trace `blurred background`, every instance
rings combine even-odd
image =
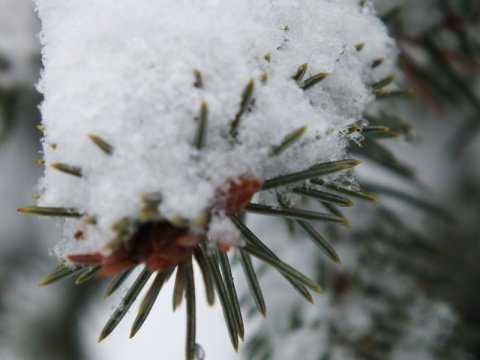
[[[346,213],[355,224],[349,229],[322,227],[342,258],[343,265],[332,265],[307,241],[302,233],[282,222],[252,217],[249,222],[260,238],[275,238],[272,247],[279,256],[308,274],[314,274],[327,291],[315,298],[316,305],[308,305],[288,287],[275,272],[258,265],[269,315],[266,320],[257,315],[246,284],[238,276],[238,285],[245,317],[249,319],[245,343],[237,354],[232,350],[220,307],[208,308],[199,288],[198,315],[199,319],[198,340],[209,359],[310,359],[314,360],[355,359],[480,359],[480,140],[480,3],[476,0],[387,0],[375,2],[379,14],[400,48],[397,79],[402,88],[413,88],[417,99],[405,99],[401,94],[376,101],[364,116],[372,124],[389,122],[396,139],[367,138],[368,146],[359,147],[352,144],[351,151],[365,162],[359,169],[359,181],[380,199],[380,205],[359,203]],[[40,45],[37,37],[40,27],[31,0],[0,0],[0,325],[0,360],[27,359],[79,360],[92,359],[183,359],[185,315],[182,308],[174,314],[171,310],[171,283],[159,299],[144,327],[133,340],[128,340],[128,328],[135,314],[129,314],[118,329],[104,342],[97,344],[98,334],[121,295],[108,301],[103,300],[106,283],[90,282],[77,286],[67,280],[42,288],[37,284],[58,262],[49,252],[62,236],[61,224],[16,213],[16,208],[33,203],[36,183],[42,175],[41,155],[38,106],[42,98],[35,89],[41,69]],[[295,255],[290,250],[293,241],[295,245]]]

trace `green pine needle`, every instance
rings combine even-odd
[[[262,292],[250,257],[246,252],[240,249],[239,251],[240,255],[240,259],[245,275],[249,289],[255,302],[257,308],[260,313],[266,318],[266,307]]]
[[[238,128],[240,121],[241,117],[246,111],[251,104],[255,83],[253,77],[248,83],[245,88],[242,94],[242,98],[241,100],[239,112],[237,113],[235,118],[231,126],[230,132],[235,139],[238,134]]]
[[[353,197],[366,202],[374,203],[378,203],[378,200],[371,194],[364,190],[352,190],[348,189],[332,184],[327,183],[320,179],[315,179],[311,181],[314,184],[320,185],[328,189]]]
[[[392,74],[378,81],[371,84],[370,85],[371,88],[376,89],[380,89],[388,85],[393,82],[396,78],[396,75]]]
[[[344,215],[336,206],[329,203],[323,202],[322,204],[328,212],[336,216],[341,217],[345,217]]]
[[[298,83],[300,83],[303,79],[305,75],[308,68],[308,64],[306,63],[304,64],[303,64],[298,68],[296,74],[291,78],[294,80]]]
[[[136,268],[131,268],[122,272],[115,276],[113,280],[110,283],[105,293],[104,298],[107,299],[121,287],[134,270]]]
[[[399,118],[383,114],[377,117],[369,115],[363,115],[368,122],[369,126],[384,126],[388,127],[390,131],[397,133],[405,134],[406,135],[412,132],[413,126],[409,123]]]
[[[338,195],[333,194],[318,190],[312,189],[305,187],[300,187],[298,188],[294,188],[292,191],[297,194],[301,195],[323,202],[331,203],[339,206],[348,207],[353,206],[353,202],[349,199]]]
[[[270,153],[272,156],[276,156],[280,154],[298,140],[299,140],[306,130],[307,126],[305,125],[293,131],[285,137],[282,141],[280,145],[276,146],[272,149]]]
[[[101,269],[101,266],[100,265],[96,265],[88,268],[83,272],[81,274],[76,280],[74,284],[79,285],[89,280],[94,277],[97,272]]]
[[[92,134],[88,134],[88,136],[93,142],[96,145],[106,154],[108,155],[112,155],[113,153],[113,146],[108,143],[108,142],[96,135]]]
[[[99,337],[98,342],[100,342],[106,338],[116,327],[124,317],[152,274],[151,270],[144,268],[140,275],[137,278],[134,283],[126,294],[117,308],[106,324],[101,332]]]
[[[43,216],[62,217],[68,217],[79,218],[83,216],[83,214],[79,213],[76,209],[59,207],[52,207],[30,206],[20,208],[16,210],[19,212],[26,213]]]
[[[199,151],[204,145],[205,141],[205,137],[208,119],[208,108],[207,104],[204,100],[201,105],[200,113],[198,122],[198,126],[194,141],[194,145]]]
[[[341,264],[340,258],[336,252],[333,248],[308,222],[300,220],[295,220],[298,225],[303,229],[314,243],[319,247],[321,251],[325,253],[330,259],[339,264]],[[280,194],[277,194],[277,198],[280,203],[284,208],[288,208],[287,204]]]
[[[181,304],[184,293],[185,286],[186,280],[186,275],[187,267],[184,263],[180,263],[177,269],[174,288],[172,301],[173,311],[175,311],[177,307],[179,307]]]
[[[226,289],[219,270],[218,265],[214,257],[210,254],[208,254],[205,243],[202,247],[202,251],[207,263],[209,270],[212,275],[213,282],[219,298],[222,308],[227,328],[233,348],[238,352],[238,334],[237,327],[231,306],[230,306],[228,297]]]
[[[341,264],[341,261],[338,255],[332,246],[308,223],[304,221],[296,220],[297,224],[301,227],[313,242],[333,261],[338,264]]]
[[[196,344],[196,318],[195,289],[193,269],[192,262],[190,257],[189,261],[186,265],[186,281],[185,292],[187,308],[187,323],[186,346],[186,360],[195,360]]]
[[[215,298],[215,294],[213,280],[212,275],[209,270],[206,260],[203,254],[199,249],[194,249],[194,255],[202,273],[203,278],[205,287],[207,301],[210,306],[213,306]]]
[[[50,166],[55,169],[64,173],[72,175],[78,177],[82,177],[82,169],[79,167],[63,163],[54,163],[50,165]]]
[[[368,126],[361,129],[361,133],[364,137],[369,138],[390,138],[399,137],[401,134],[398,132],[390,131],[390,128],[385,126]]]
[[[162,197],[161,193],[157,192],[153,192],[151,193],[147,193],[143,194],[141,198],[142,202],[144,202],[145,206],[150,207],[158,207],[158,206],[162,201]]]
[[[384,62],[384,58],[377,58],[372,61],[371,68],[373,69],[383,64]]]
[[[355,45],[355,49],[359,52],[362,51],[365,46],[365,43],[361,42],[363,43],[359,43]]]
[[[65,266],[65,262],[63,260],[59,265],[50,272],[39,284],[39,286],[44,286],[73,275],[75,275],[83,272],[85,268],[83,267],[71,267]]]
[[[203,88],[203,82],[202,75],[200,71],[196,69],[195,71],[194,69],[194,76],[195,80],[194,83],[194,87],[199,88]]]
[[[169,274],[164,272],[158,272],[152,284],[147,293],[143,299],[140,305],[138,313],[136,318],[132,326],[130,334],[130,338],[134,337],[145,321],[149,314]]]
[[[224,251],[216,250],[217,259],[220,265],[226,290],[227,290],[227,295],[232,308],[235,321],[237,328],[238,334],[241,340],[244,341],[244,325],[242,315],[239,304],[237,293],[234,282],[228,257]]]
[[[388,91],[383,89],[377,89],[379,90],[374,90],[373,93],[375,95],[376,99],[380,99],[403,98],[412,99],[416,96],[415,95],[414,91],[411,89],[405,89]]]
[[[232,221],[240,231],[241,235],[249,244],[266,253],[271,257],[280,261],[280,259],[257,237],[236,215],[230,218]],[[282,274],[285,278],[299,294],[303,297],[309,302],[313,304],[313,297],[305,287],[300,283],[294,279],[285,274]]]
[[[321,221],[325,221],[330,222],[339,223],[343,225],[350,225],[350,221],[348,219],[329,214],[299,209],[278,209],[263,205],[251,203],[245,207],[244,211],[264,215],[271,216],[284,217],[294,219],[302,220]]]
[[[302,181],[329,174],[348,169],[357,165],[361,163],[361,161],[356,159],[346,159],[337,161],[318,164],[308,169],[294,173],[284,175],[271,179],[265,181],[262,187],[262,190],[267,190],[286,185]]]
[[[321,292],[322,288],[314,281],[296,270],[290,266],[276,258],[271,257],[269,254],[251,245],[248,244],[242,247],[242,249],[251,255],[256,257],[277,269],[281,273],[293,279],[307,287],[316,292]]]
[[[326,78],[327,78],[329,74],[327,73],[321,72],[323,73],[319,73],[305,80],[302,86],[300,87],[304,90],[306,90],[314,86],[322,81]]]
[[[158,209],[158,207],[162,201],[162,195],[156,191],[151,193],[147,193],[142,195],[141,199],[145,206],[140,210],[140,218],[145,221],[152,221],[161,219],[161,215]]]

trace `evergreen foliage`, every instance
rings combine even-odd
[[[232,345],[236,351],[245,338],[240,356],[250,360],[313,359],[331,360],[342,359],[474,359],[480,352],[480,319],[476,308],[478,273],[478,224],[479,203],[478,142],[480,107],[478,71],[480,67],[480,5],[475,0],[431,0],[421,6],[432,13],[431,19],[422,24],[414,15],[415,1],[391,1],[378,4],[381,17],[400,48],[398,68],[392,68],[391,48],[377,58],[371,48],[379,28],[369,1],[351,1],[340,10],[361,18],[365,40],[347,44],[327,73],[315,60],[292,68],[289,60],[276,68],[283,52],[288,52],[297,33],[294,26],[282,27],[283,43],[260,59],[251,77],[233,76],[222,81],[229,85],[227,93],[211,91],[212,70],[203,62],[205,70],[194,69],[178,81],[202,97],[191,95],[196,105],[185,110],[195,120],[183,128],[177,143],[188,142],[188,166],[209,169],[202,161],[209,155],[238,154],[239,165],[205,181],[214,191],[209,201],[199,200],[180,216],[175,216],[175,197],[148,187],[133,201],[120,202],[110,215],[101,212],[107,207],[88,204],[78,197],[93,176],[101,161],[116,159],[122,145],[105,127],[77,129],[86,136],[66,153],[71,157],[87,144],[87,153],[103,157],[89,163],[67,163],[58,155],[67,143],[54,128],[63,128],[55,116],[55,101],[49,100],[50,62],[42,86],[48,98],[43,106],[44,158],[37,161],[48,166],[40,193],[34,197],[38,204],[17,209],[22,213],[67,218],[65,232],[70,244],[57,248],[62,261],[39,283],[44,286],[71,277],[76,285],[91,284],[74,290],[67,288],[56,313],[66,340],[57,355],[60,360],[72,352],[83,358],[72,324],[82,318],[82,307],[98,294],[94,279],[112,276],[104,297],[110,297],[129,282],[134,281],[100,333],[99,342],[113,331],[138,298],[142,299],[129,336],[133,337],[144,324],[165,282],[175,282],[172,298],[174,311],[184,300],[187,314],[185,356],[190,360],[202,358],[196,339],[196,295],[193,268],[195,262],[203,280],[208,304],[220,302]],[[391,142],[413,139],[418,107],[414,97],[436,114],[455,115],[459,130],[451,139],[459,180],[449,202],[430,195],[408,161],[401,160]],[[0,141],[7,144],[25,117],[36,123],[35,109],[40,99],[16,69],[19,58],[0,48]],[[263,96],[281,81],[315,111],[334,108],[329,129],[314,129],[311,120],[296,119],[267,139],[268,123],[263,130],[255,121],[266,115],[282,113],[262,109]],[[28,258],[39,254],[18,251],[5,255],[7,269],[28,269]],[[231,98],[233,93],[238,95],[230,104],[228,127],[221,125],[217,98]],[[246,172],[243,161],[249,157],[263,160]],[[332,154],[311,155],[316,140],[324,153],[331,147]],[[355,103],[354,98],[356,85],[365,90],[365,97]],[[67,84],[69,79],[54,68],[54,78]],[[50,9],[39,1],[46,25]],[[345,36],[351,41],[352,24],[344,24]],[[113,233],[92,245],[88,238]],[[244,335],[247,324],[255,323],[254,334]],[[0,316],[8,317],[7,301],[0,308]],[[43,41],[55,32],[47,25]],[[135,206],[121,218],[121,207]],[[277,284],[272,268],[283,277]],[[238,157],[221,159],[225,165]],[[255,316],[270,314],[257,323]],[[358,78],[348,83],[356,70]],[[212,142],[212,135],[224,140]],[[204,210],[196,211],[199,202]]]

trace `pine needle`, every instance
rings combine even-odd
[[[189,261],[186,265],[186,284],[185,291],[187,307],[187,323],[186,346],[186,360],[195,360],[196,346],[196,318],[195,289],[193,269],[192,262],[190,257]]]
[[[129,310],[131,306],[136,299],[150,277],[152,273],[148,268],[144,268],[121,302],[102,330],[98,340],[99,343],[106,338],[116,327],[120,322]]]
[[[266,253],[271,257],[280,261],[282,261],[252,232],[250,230],[237,216],[232,216],[231,219],[236,226],[239,230],[242,236],[249,244]],[[285,274],[282,274],[285,278],[299,294],[303,297],[308,301],[313,304],[313,297],[305,287],[301,284],[292,278]]]
[[[208,119],[208,108],[207,104],[204,100],[201,105],[197,131],[195,136],[194,145],[197,149],[198,150],[200,150],[204,145],[205,141],[205,137]]]
[[[279,155],[281,153],[298,140],[299,140],[302,135],[303,135],[307,128],[307,126],[305,125],[293,131],[289,134],[282,140],[281,144],[275,147],[271,150],[270,155],[275,156]]]
[[[78,285],[79,285],[89,280],[94,277],[97,272],[101,269],[101,265],[98,265],[90,267],[88,269],[81,273],[81,275],[76,279],[75,284]]]
[[[370,126],[386,126],[392,131],[398,133],[404,134],[406,135],[412,132],[413,126],[409,123],[399,118],[382,114],[378,117],[374,117],[370,115],[365,114],[364,117],[368,122]]]
[[[227,294],[224,283],[221,276],[218,266],[214,257],[207,254],[208,250],[207,251],[206,247],[204,243],[202,246],[202,251],[205,258],[211,274],[222,308],[224,316],[231,342],[235,351],[238,351],[238,335],[237,328],[234,317],[233,312],[229,303]]]
[[[50,166],[55,169],[64,173],[72,175],[78,177],[82,177],[82,169],[79,167],[63,163],[54,163],[50,165]]]
[[[181,305],[182,300],[184,292],[186,279],[186,270],[187,272],[186,266],[184,263],[180,263],[177,269],[174,288],[172,301],[173,311],[175,311],[177,307]]]
[[[213,306],[215,298],[215,294],[213,282],[212,275],[209,270],[207,265],[206,260],[203,254],[199,249],[194,249],[194,255],[202,273],[203,278],[205,287],[207,301],[210,306]]]
[[[307,234],[314,243],[319,247],[321,251],[325,253],[330,259],[339,264],[341,264],[340,258],[334,249],[308,222],[300,220],[296,220],[296,222]],[[277,194],[277,198],[280,203],[283,207],[288,208],[286,203],[279,193]]]
[[[162,195],[158,192],[153,192],[144,194],[141,198],[143,203],[144,203],[144,207],[140,211],[140,218],[145,221],[152,220],[161,220],[161,215],[158,209],[158,207],[162,201]]]
[[[242,98],[241,100],[239,112],[237,113],[235,118],[231,126],[231,130],[230,131],[231,134],[235,139],[238,134],[238,128],[240,121],[241,117],[248,108],[250,106],[254,89],[255,82],[253,78],[248,82],[242,94]]]
[[[273,208],[268,206],[257,204],[251,203],[245,207],[244,211],[264,215],[271,216],[284,217],[288,218],[301,220],[320,221],[324,221],[338,223],[345,225],[349,225],[350,223],[348,219],[329,214],[299,209],[281,209]]]
[[[372,136],[385,135],[389,134],[388,137],[396,137],[400,135],[399,133],[390,132],[390,128],[389,128],[385,126],[366,126],[361,129],[361,132],[363,136],[368,137]]]
[[[194,72],[195,81],[194,82],[194,87],[199,88],[203,88],[203,81],[201,72],[199,70],[195,69]]]
[[[348,207],[353,206],[353,202],[349,199],[344,197],[318,190],[312,189],[305,187],[299,187],[292,190],[295,193],[323,202],[331,203],[340,206]]]
[[[68,267],[64,265],[66,263],[63,261],[48,274],[45,277],[39,284],[39,286],[44,286],[65,278],[70,276],[78,274],[84,271],[85,267]]]
[[[147,293],[143,299],[140,305],[138,313],[136,318],[132,326],[130,334],[130,338],[134,337],[145,321],[149,314],[169,274],[165,272],[158,272],[152,284]]]
[[[305,81],[302,86],[302,90],[306,90],[314,86],[324,80],[330,74],[326,73],[320,73],[315,75],[314,75],[311,77],[305,80]]]
[[[355,45],[355,49],[359,52],[362,51],[365,46],[365,43],[361,42],[363,43],[359,43]]]
[[[341,217],[345,217],[344,215],[336,206],[329,203],[327,203],[323,202],[322,204],[326,209],[328,212],[334,215]]]
[[[372,61],[371,68],[373,69],[383,64],[384,60],[384,58],[377,58]]]
[[[69,217],[78,218],[84,216],[75,209],[59,207],[52,207],[30,206],[20,208],[16,210],[19,212],[33,214],[42,216],[63,217]]]
[[[411,89],[405,89],[389,91],[382,89],[378,89],[380,90],[374,90],[373,93],[375,95],[376,99],[381,99],[400,98],[404,98],[411,99],[415,98],[415,94],[413,90]]]
[[[331,190],[359,199],[367,202],[374,203],[378,203],[378,200],[371,194],[364,190],[353,190],[347,189],[342,187],[327,183],[324,181],[320,179],[314,179],[310,181],[314,184],[320,185],[325,187]]]
[[[96,225],[97,223],[97,218],[94,216],[88,216],[83,219],[83,223],[86,225]]]
[[[341,261],[338,255],[332,246],[308,223],[304,221],[296,220],[297,224],[303,229],[310,238],[327,256],[337,264],[341,264]]]
[[[392,74],[378,81],[371,84],[370,85],[371,88],[376,89],[380,89],[388,85],[393,82],[396,78],[396,74]]]
[[[237,328],[238,334],[241,340],[244,341],[244,327],[243,320],[239,304],[237,293],[234,282],[228,257],[225,252],[217,250],[216,253],[218,261],[220,265],[226,290],[227,290],[227,295],[232,308],[235,321]]]
[[[88,134],[88,136],[94,143],[96,145],[105,153],[108,155],[112,155],[113,153],[113,146],[111,145],[106,141],[98,136],[97,136],[93,134]]]
[[[133,267],[129,269],[115,276],[115,277],[110,283],[105,293],[104,298],[106,299],[108,298],[121,287],[126,280],[131,274],[133,272],[134,268]]]
[[[254,269],[252,263],[250,256],[245,252],[239,248],[240,255],[240,259],[247,281],[248,286],[254,300],[257,308],[260,313],[265,317],[266,315],[266,307],[262,292]]]
[[[265,181],[262,187],[262,190],[268,190],[273,188],[290,184],[302,181],[329,174],[348,169],[357,165],[362,161],[355,159],[346,159],[337,161],[318,164],[308,169],[294,173],[284,175],[271,179]]]
[[[306,63],[304,64],[303,64],[298,68],[296,74],[291,78],[294,80],[298,83],[300,83],[303,79],[304,75],[305,75],[308,68],[308,64]]]
[[[280,272],[285,275],[297,281],[316,292],[321,292],[322,290],[320,286],[314,281],[304,275],[285,263],[268,255],[267,253],[262,251],[255,247],[248,244],[244,246],[243,245],[242,249],[251,255],[256,257],[261,260],[267,263],[275,268]]]

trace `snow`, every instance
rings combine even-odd
[[[141,6],[128,0],[82,1],[37,0],[44,27],[41,35],[45,70],[39,87],[46,97],[41,111],[46,128],[44,144],[46,174],[40,185],[42,190],[41,205],[75,207],[98,218],[98,226],[91,228],[81,250],[96,251],[112,237],[110,226],[123,217],[138,217],[143,204],[142,194],[161,191],[163,199],[159,209],[165,217],[195,222],[212,203],[216,193],[230,179],[247,175],[267,179],[277,175],[303,169],[319,162],[340,159],[347,155],[344,127],[356,121],[372,98],[366,85],[391,73],[395,59],[394,44],[370,7],[359,8],[358,1],[251,1],[143,1]],[[372,316],[385,308],[355,293],[338,305],[330,292],[315,297],[316,306],[308,306],[279,275],[261,279],[270,316],[262,325],[275,346],[274,359],[318,358],[318,350],[332,346],[327,325],[336,321],[350,338],[356,340],[373,329]],[[94,313],[84,322],[86,343],[92,346],[92,358],[183,357],[184,315],[170,314],[171,281],[166,286],[145,326],[132,342],[125,341],[131,321],[125,320],[105,343],[96,345],[99,330],[108,316]],[[404,303],[410,324],[394,351],[395,358],[427,359],[453,326],[453,315],[444,305],[427,302],[420,293],[413,301]],[[318,273],[318,252],[305,236],[289,234],[282,222],[253,216],[255,233],[275,250],[283,250],[280,257],[309,275]],[[240,358],[230,347],[221,311],[210,312],[201,298],[198,311],[200,325],[198,342],[204,346],[208,358]],[[24,67],[38,47],[20,32],[0,38],[0,53],[6,53]],[[365,275],[398,298],[412,290],[410,282],[389,267],[380,272],[364,269]],[[34,16],[19,20],[16,10],[27,6],[28,0],[0,0],[0,33],[9,34],[8,24],[24,22],[29,35],[35,26]],[[230,124],[238,112],[243,90],[250,79],[255,79],[253,111],[242,115],[237,142],[229,136]],[[307,77],[319,72],[331,73],[322,83],[303,93],[291,78],[298,65],[309,62]],[[198,152],[193,145],[202,100],[208,103],[209,119],[205,148]],[[278,157],[269,157],[270,149],[281,142],[285,135],[304,125],[309,126],[302,139]],[[213,219],[207,235],[235,244],[229,237],[235,230],[228,219],[220,216]],[[354,271],[359,263],[357,249],[343,242],[335,246],[344,263],[341,270]],[[56,172],[48,166],[56,161],[82,166],[84,176],[80,179]],[[87,135],[94,133],[114,146],[114,154],[110,157],[93,144]],[[297,311],[305,327],[290,331],[287,317],[274,316]],[[334,347],[331,359],[351,359],[352,355],[348,348]],[[65,239],[70,240],[80,224],[76,219],[65,222]],[[202,70],[203,89],[193,87],[195,69]],[[72,241],[67,241],[57,248],[61,257],[73,250]],[[370,64],[373,58],[385,57],[385,64],[371,71]],[[14,70],[13,81],[22,83],[26,71]],[[0,75],[0,85],[12,83],[12,78]],[[6,152],[1,158],[12,164],[17,161]],[[275,196],[262,196],[262,200],[275,203]],[[366,42],[362,52],[355,51],[355,45]],[[6,227],[13,233],[18,227],[16,222]],[[344,180],[354,182],[353,175],[349,171]],[[268,73],[267,83],[262,83],[263,73]],[[247,340],[255,334],[247,328]],[[58,144],[55,151],[49,143]]]
[[[372,97],[366,83],[391,71],[396,54],[393,43],[369,6],[361,7],[356,2],[306,1],[180,1],[173,2],[153,0],[138,2],[127,0],[85,1],[37,0],[37,7],[43,26],[41,35],[44,69],[39,87],[46,98],[41,108],[45,132],[44,149],[46,168],[39,187],[42,194],[38,205],[74,207],[83,213],[97,216],[97,226],[88,228],[86,246],[99,248],[113,236],[110,226],[123,217],[137,217],[142,205],[141,196],[149,192],[160,192],[163,199],[158,211],[167,219],[180,218],[192,223],[213,203],[217,191],[230,180],[246,176],[264,179],[307,168],[317,163],[341,159],[346,156],[346,139],[342,129],[357,120]],[[318,85],[304,91],[291,78],[302,63],[310,64],[305,79],[322,71],[331,74]],[[231,125],[239,112],[243,91],[252,78],[255,82],[253,93],[255,104],[241,115],[236,139],[230,135]],[[205,146],[199,152],[193,145],[202,100],[208,104],[208,120]],[[308,127],[302,138],[276,158],[268,154],[288,134],[304,125]],[[59,172],[49,166],[59,161],[83,168],[82,179]],[[87,138],[89,134],[97,135],[114,146],[113,156],[106,155]],[[371,60],[380,57],[387,59],[384,65],[370,75]],[[201,71],[203,88],[193,87],[195,70]],[[81,226],[78,221],[66,229],[68,239]],[[364,50],[357,52],[354,45],[366,42]],[[265,83],[261,81],[264,72],[269,76]]]

